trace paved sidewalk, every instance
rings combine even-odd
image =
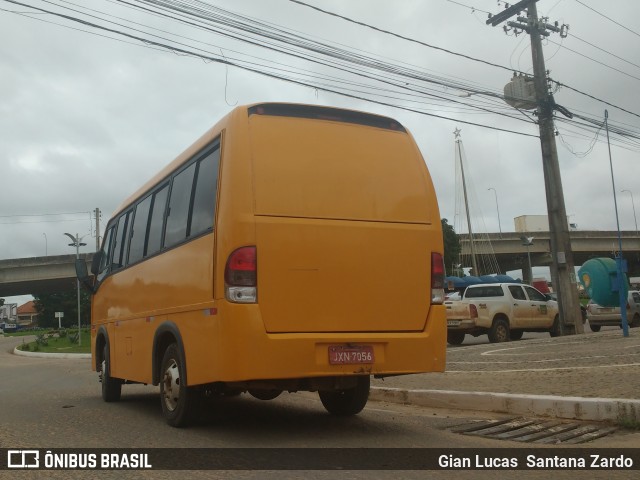
[[[630,329],[630,337],[623,337],[621,330],[610,330],[597,333],[503,343],[449,347],[447,351],[447,372],[402,376],[372,381],[372,399],[418,404],[435,407],[460,408],[522,414],[527,413],[588,420],[622,420],[640,422],[640,329]]]

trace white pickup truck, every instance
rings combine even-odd
[[[521,339],[524,331],[547,331],[554,337],[560,334],[560,329],[557,303],[531,286],[514,283],[499,283],[495,284],[481,284],[468,286],[461,299],[445,301],[448,331],[447,342],[452,345],[458,345],[462,343],[466,334],[476,336],[487,334],[490,342],[502,342]]]

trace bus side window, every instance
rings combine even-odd
[[[150,221],[146,252],[145,256],[151,255],[159,251],[161,247],[162,231],[168,193],[168,184],[166,184],[158,191],[153,196],[153,204]]]
[[[112,271],[116,270],[124,266],[124,256],[126,253],[126,249],[123,249],[126,243],[128,229],[127,228],[128,224],[129,212],[128,212],[120,217],[118,221],[117,228],[114,239],[113,258],[111,266]]]
[[[165,239],[164,247],[170,247],[185,240],[187,236],[188,217],[190,204],[193,181],[196,164],[194,163],[176,175],[173,179],[167,215]]]
[[[193,236],[205,231],[213,228],[216,206],[218,173],[220,156],[220,148],[219,147],[198,162],[198,169],[195,190],[190,231],[188,236]]]
[[[130,243],[129,255],[127,264],[131,264],[136,262],[143,258],[147,229],[150,208],[152,197],[150,194],[136,206]]]
[[[102,257],[97,275],[97,281],[99,282],[103,280],[105,276],[109,273],[110,269],[108,267],[111,263],[110,259],[112,248],[111,249],[115,230],[114,226],[111,226],[106,232],[103,244],[102,249],[103,256]]]

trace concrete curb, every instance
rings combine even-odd
[[[13,352],[15,355],[22,356],[44,358],[50,358],[73,359],[91,359],[91,354],[70,353],[54,353],[36,352],[24,351],[20,350],[16,347]]]
[[[435,390],[410,390],[380,387],[372,387],[369,398],[373,400],[416,405],[435,408],[459,409],[523,415],[536,415],[570,419],[598,421],[622,421],[640,423],[640,400],[602,398],[568,397],[545,395],[531,395],[485,392],[470,392]]]

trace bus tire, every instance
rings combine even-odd
[[[103,352],[100,375],[102,397],[105,402],[116,402],[120,400],[121,394],[122,380],[110,377],[110,365],[107,344],[103,348]]]
[[[319,391],[319,396],[322,403],[325,408],[330,414],[340,416],[348,416],[358,414],[365,406],[368,400],[370,387],[370,376],[359,376],[357,379],[357,385],[353,388],[343,390]]]
[[[282,390],[272,389],[249,389],[248,391],[250,395],[257,399],[266,401],[276,399],[282,392]]]
[[[198,392],[193,388],[187,387],[183,380],[186,378],[185,371],[185,366],[177,344],[173,343],[167,347],[162,360],[160,372],[160,390],[161,404],[164,417],[168,424],[174,427],[183,427],[187,425],[195,413],[198,399]]]

